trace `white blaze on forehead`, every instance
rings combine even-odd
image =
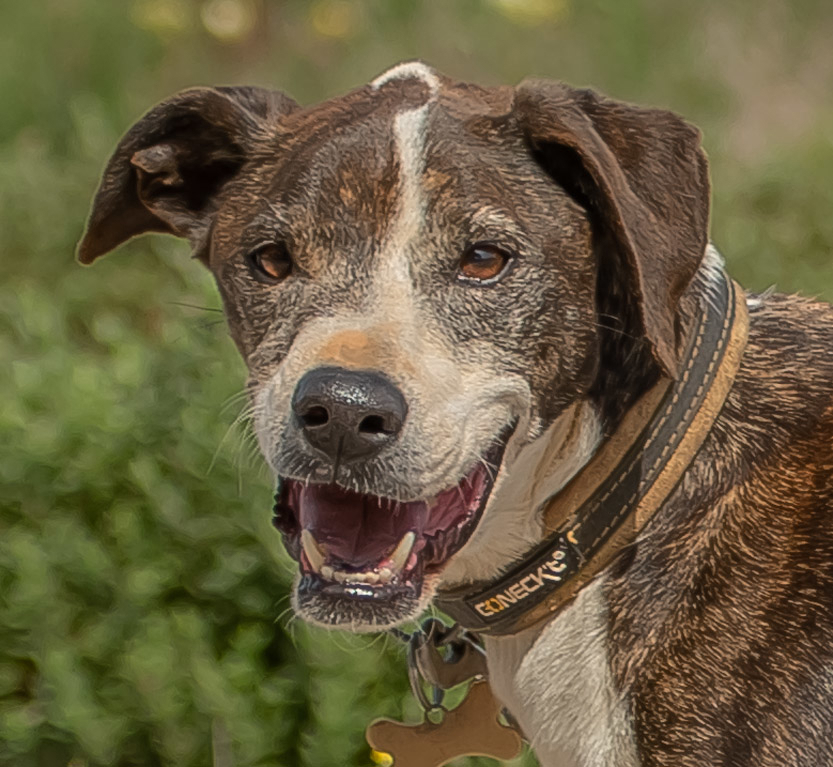
[[[421,231],[425,216],[425,202],[422,183],[422,177],[425,165],[425,142],[426,126],[429,108],[439,93],[440,81],[432,69],[421,62],[407,62],[396,66],[381,75],[370,84],[375,91],[388,83],[399,80],[416,80],[425,84],[428,88],[427,100],[415,107],[405,108],[395,114],[393,122],[393,130],[399,167],[399,198],[394,220],[391,224],[383,248],[381,261],[384,274],[380,276],[380,285],[383,295],[390,300],[411,302],[411,284],[408,260],[408,245]]]
[[[419,79],[429,86],[431,100],[435,97],[439,90],[440,83],[436,74],[432,68],[419,61],[401,63],[384,72],[371,82],[371,86],[375,91],[388,82],[400,79]]]
[[[421,231],[425,212],[425,202],[421,180],[424,169],[424,136],[428,105],[398,113],[394,120],[394,132],[399,162],[399,199],[393,223],[384,249],[392,258],[404,257],[408,244]]]

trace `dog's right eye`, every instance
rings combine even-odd
[[[286,278],[292,270],[292,261],[285,243],[271,243],[259,247],[248,254],[247,260],[256,279],[271,284],[275,284]]]

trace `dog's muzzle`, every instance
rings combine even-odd
[[[488,499],[514,425],[505,429],[455,484],[428,498],[405,500],[360,493],[337,484],[339,465],[373,459],[396,442],[408,413],[404,396],[389,379],[379,373],[327,367],[308,372],[298,383],[292,402],[295,425],[312,448],[327,460],[333,470],[329,483],[315,483],[300,479],[280,478],[276,498],[274,523],[283,536],[288,553],[299,562],[301,575],[297,594],[300,606],[315,604],[313,611],[324,622],[343,623],[344,616],[382,605],[390,623],[410,617],[407,613],[420,598],[424,577],[440,571],[451,556],[465,544],[476,527]],[[328,600],[336,604],[332,610],[326,607]]]

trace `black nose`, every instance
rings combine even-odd
[[[324,367],[310,371],[301,378],[293,395],[292,406],[297,424],[310,444],[334,461],[348,461],[373,455],[395,440],[400,432],[407,413],[407,404],[400,390],[383,375],[370,371],[356,371],[333,367]]]

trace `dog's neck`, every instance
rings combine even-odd
[[[608,665],[607,648],[608,616],[603,593],[604,575],[584,587],[575,600],[552,621],[541,623],[512,636],[484,637],[491,683],[497,695],[519,721],[533,746],[539,745],[538,755],[542,765],[556,764],[567,767],[589,764],[638,764],[622,703],[613,685]],[[513,552],[527,550],[541,540],[542,526],[539,509],[545,500],[560,490],[591,458],[607,433],[604,413],[592,397],[571,407],[540,439],[523,450],[511,466],[511,478],[497,488],[494,523],[510,529]],[[685,328],[696,314],[700,301],[706,300],[723,261],[717,252],[709,246],[703,264],[681,302],[681,323]],[[499,551],[484,551],[481,568],[493,576],[495,567],[505,568],[517,559],[518,554],[508,554],[505,537]]]
[[[604,764],[619,767],[637,767],[639,761],[625,703],[615,686],[609,664],[607,641],[608,618],[601,579],[597,579],[582,590],[574,601],[553,622],[506,637],[484,637],[491,685],[496,695],[512,713],[535,752],[541,767],[599,767]]]

